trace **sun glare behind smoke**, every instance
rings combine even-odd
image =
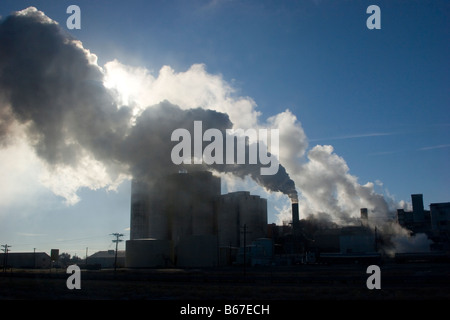
[[[133,86],[133,78],[128,77],[128,74],[122,70],[117,68],[108,68],[105,74],[104,82],[104,86],[109,89],[114,91],[117,95],[116,99],[120,105],[129,105],[132,101],[134,96],[136,96],[136,86]]]

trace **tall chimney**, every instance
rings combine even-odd
[[[292,203],[292,221],[293,233],[294,235],[298,235],[299,233],[299,214],[298,203]]]
[[[368,222],[368,209],[366,208],[361,208],[360,210],[361,218],[360,216],[362,226],[367,226]]]

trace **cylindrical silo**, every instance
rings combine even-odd
[[[162,193],[163,185],[164,181],[152,181],[150,182],[134,179],[132,183],[131,202],[131,208],[130,239],[155,238],[155,239],[166,240],[168,239],[168,219],[165,210],[165,204],[164,197]]]
[[[145,238],[149,237],[148,236],[148,198],[147,189],[144,183],[137,180],[133,179],[131,187],[131,196],[130,219],[130,240]]]

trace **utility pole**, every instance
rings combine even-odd
[[[114,268],[114,272],[116,272],[117,264],[117,255],[118,247],[118,243],[124,241],[118,238],[125,236],[122,234],[118,233],[114,233],[110,235],[112,235],[116,237],[116,239],[111,241],[116,243],[115,257]]]
[[[4,256],[3,267],[3,272],[6,272],[7,266],[7,258],[9,250],[8,248],[12,246],[10,246],[6,244],[1,246],[5,248],[4,249],[0,249],[5,252]]]

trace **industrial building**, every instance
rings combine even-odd
[[[450,251],[450,203],[434,203],[430,204],[430,210],[425,210],[424,207],[422,194],[411,194],[413,211],[406,211],[403,209],[397,209],[397,222],[403,227],[409,230],[414,234],[419,233],[423,233],[427,235],[429,239],[433,241],[430,249],[434,251],[441,250]]]
[[[411,194],[413,211],[406,211],[403,209],[397,209],[397,220],[400,225],[414,233],[427,233],[431,228],[431,218],[429,210],[424,210],[423,198],[423,194]]]
[[[430,238],[434,241],[430,248],[433,250],[438,250],[450,252],[450,202],[444,203],[430,203],[431,229],[431,236]]]
[[[289,224],[281,226],[267,225],[267,200],[247,191],[241,191],[221,194],[221,180],[210,172],[195,171],[172,174],[150,182],[134,179],[132,184],[131,201],[130,239],[126,243],[125,267],[132,268],[171,267],[211,267],[236,264],[261,265],[305,263],[317,261],[328,262],[363,261],[377,263],[381,256],[380,247],[383,241],[377,234],[376,228],[370,226],[368,208],[361,208],[359,225],[339,226],[330,222],[300,219],[298,203],[292,203],[292,219]],[[413,211],[409,212],[402,209],[397,210],[397,223],[414,233],[425,233],[433,242],[434,250],[449,250],[450,220],[450,203],[432,203],[429,210],[424,210],[422,194],[412,194]]]
[[[18,268],[50,268],[51,264],[51,260],[49,255],[44,252],[8,252],[5,260],[5,253],[0,253],[0,263],[2,267],[5,262],[7,267]]]
[[[220,178],[215,176],[210,172],[198,171],[189,173],[185,172],[173,174],[149,183],[135,179],[132,184],[131,205],[131,228],[130,239],[126,243],[126,266],[131,268],[164,267],[174,266],[179,267],[211,267],[232,262],[236,249],[244,245],[244,239],[249,244],[256,239],[267,237],[267,200],[246,192],[233,192],[222,196]]]
[[[298,218],[298,206],[294,203],[292,206],[292,222],[281,226],[277,226],[273,224],[269,226],[269,237],[273,239],[274,245],[274,263],[284,265],[320,262],[336,262],[367,261],[376,261],[381,257],[377,250],[377,237],[375,229],[369,226],[367,207],[360,210],[359,225],[340,226],[329,221],[308,220],[304,219],[296,221]]]
[[[450,202],[445,203],[430,203],[431,227],[434,232],[444,233],[443,232],[450,236]]]
[[[125,267],[125,251],[121,250],[117,250],[117,262],[116,259],[116,254],[115,250],[107,250],[105,251],[99,251],[89,256],[87,259],[86,265],[93,266],[98,266],[98,268],[114,268],[116,261],[117,263],[117,267]]]
[[[252,195],[246,191],[240,191],[226,194],[219,197],[216,202],[218,235],[219,239],[219,246],[232,246],[239,247],[244,245],[244,236],[248,244],[257,239],[267,237],[267,200],[256,195]],[[243,229],[245,225],[246,230]]]
[[[368,212],[367,208],[360,208],[360,225],[349,226],[345,226],[337,228],[330,228],[318,230],[314,233],[314,246],[316,250],[323,252],[346,254],[356,254],[373,253],[377,251],[376,238],[376,233],[375,229],[370,229],[368,221]]]

